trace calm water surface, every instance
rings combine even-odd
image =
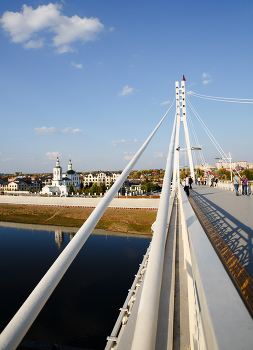
[[[151,239],[132,236],[106,234],[92,234],[88,239],[60,282],[26,335],[24,339],[46,343],[53,343],[99,350],[105,348],[106,338],[110,334],[119,313],[119,309],[123,304],[130,287]],[[2,331],[52,264],[70,241],[74,234],[55,228],[55,231],[25,229],[0,226],[0,327],[0,331]]]

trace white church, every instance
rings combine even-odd
[[[79,189],[80,189],[80,184],[79,175],[74,171],[72,169],[71,159],[69,159],[68,169],[66,173],[62,175],[62,168],[61,168],[58,156],[57,155],[56,165],[53,169],[53,174],[52,185],[47,185],[42,188],[42,194],[55,195],[67,195],[69,190],[69,187],[72,183],[74,190]]]

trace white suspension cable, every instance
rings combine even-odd
[[[200,146],[199,142],[194,126],[192,119],[190,115],[189,109],[187,107],[187,118],[189,121],[190,129],[193,135],[195,142],[196,146]],[[199,154],[201,159],[202,165],[203,163],[206,168],[206,164],[203,152],[201,151],[203,150],[199,150]],[[193,155],[195,159],[195,163],[197,166],[196,154],[197,153],[193,152]]]
[[[246,101],[252,101],[253,103],[253,99],[243,99],[235,98],[219,97],[204,95],[202,95],[186,89],[186,90],[189,95],[193,95],[197,97],[197,96],[200,97],[207,97],[217,99],[231,100]]]
[[[217,101],[222,102],[238,103],[249,104],[253,104],[253,100],[248,99],[247,101],[245,100],[234,99],[232,100],[224,98],[219,99],[219,98],[214,97],[210,97],[202,95],[195,94],[194,92],[190,91],[187,92],[187,94],[192,96],[204,99]]]
[[[222,157],[223,158],[229,160],[228,156],[226,154],[221,147],[208,128],[198,114],[188,99],[187,98],[187,102],[190,107],[198,120],[201,124],[204,129],[211,140],[218,151]]]

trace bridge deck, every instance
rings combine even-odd
[[[202,186],[194,186],[190,193],[190,195],[201,209],[226,243],[251,276],[253,277],[253,196],[236,196],[235,192],[223,190],[216,188],[200,185]]]

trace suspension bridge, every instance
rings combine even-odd
[[[180,183],[179,158],[183,149],[187,154],[191,176],[195,180],[194,165],[194,151],[201,151],[196,135],[194,148],[189,135],[186,103],[190,106],[223,159],[230,160],[186,97],[185,81],[175,82],[175,100],[167,112],[114,184],[45,275],[0,335],[0,349],[11,350],[16,349],[44,305],[98,222],[101,217],[170,111],[175,101],[176,110],[170,143],[163,185],[156,220],[152,227],[154,233],[149,247],[140,265],[126,299],[119,311],[119,316],[111,333],[108,337],[105,349],[133,350],[202,349],[253,349],[253,256],[252,249],[253,241],[252,196],[236,197],[230,184],[226,184],[228,191],[221,187],[213,188],[209,186],[194,186],[188,198]],[[185,150],[180,147],[180,127],[183,123],[186,146]],[[228,102],[253,103],[253,100],[224,99]],[[222,98],[194,94],[201,98],[225,100]]]

